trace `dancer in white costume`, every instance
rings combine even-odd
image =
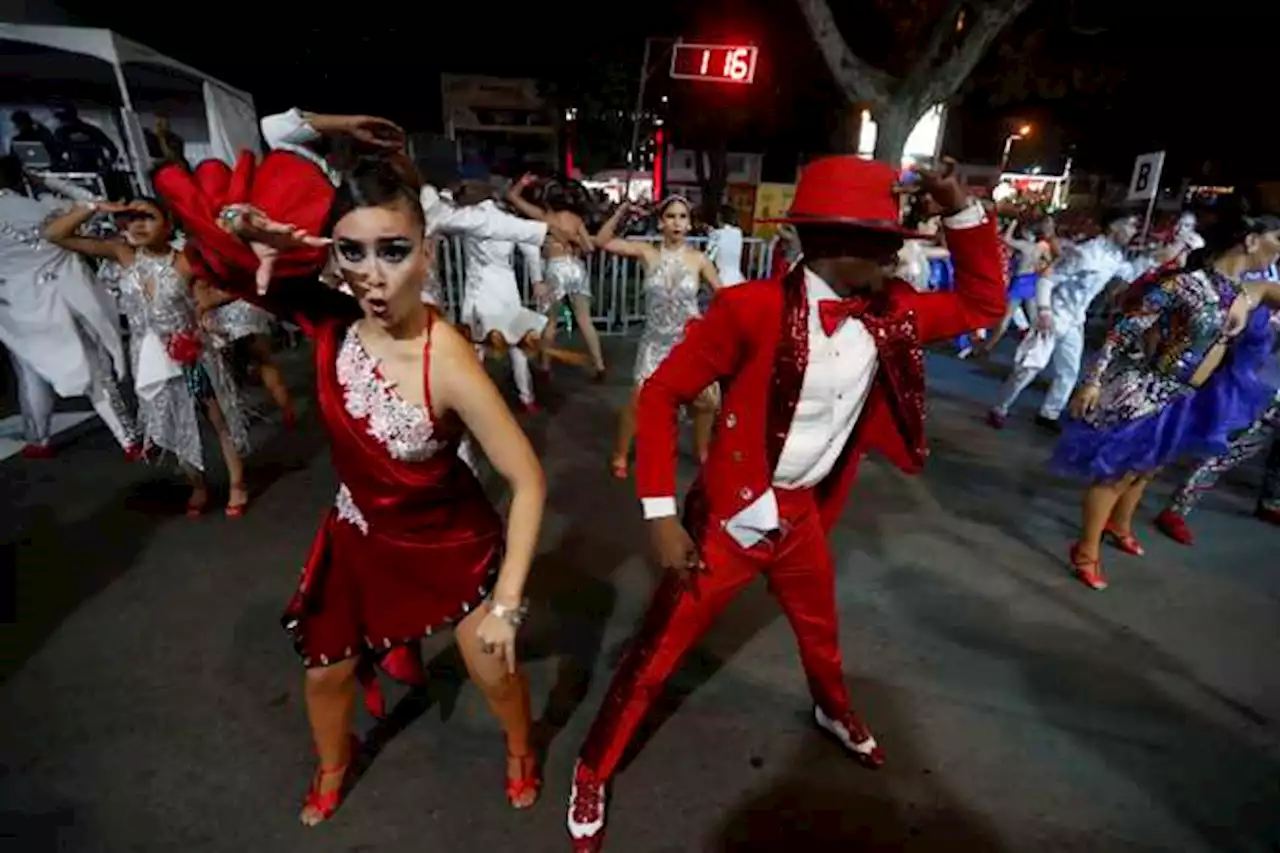
[[[744,239],[742,230],[738,223],[738,214],[736,208],[726,204],[718,211],[716,228],[709,233],[706,254],[714,262],[722,287],[728,287],[740,284],[747,280],[742,271],[742,262]]]
[[[509,357],[520,404],[528,414],[537,411],[527,349],[535,349],[547,323],[546,316],[524,306],[513,264],[513,255],[519,252],[531,284],[536,290],[542,283],[542,264],[539,246],[477,236],[473,234],[462,234],[462,243],[465,271],[465,291],[460,319],[469,329],[472,341],[497,354],[505,353]],[[459,208],[475,207],[488,219],[501,212],[486,186],[467,184],[458,196]]]
[[[988,417],[989,423],[996,428],[1002,428],[1010,410],[1019,396],[1047,366],[1053,368],[1054,376],[1036,420],[1038,424],[1049,429],[1059,428],[1058,419],[1078,380],[1084,348],[1084,334],[1089,306],[1111,281],[1118,278],[1130,283],[1153,265],[1153,260],[1144,257],[1132,258],[1126,257],[1126,248],[1136,235],[1138,227],[1136,217],[1129,214],[1113,214],[1103,221],[1103,234],[1076,246],[1063,245],[1061,258],[1051,272],[1037,282],[1036,300],[1037,314],[1049,313],[1052,321],[1026,337],[1015,353],[1013,369]]]
[[[16,160],[6,157],[0,167],[0,340],[10,352],[18,376],[21,408],[28,446],[22,452],[31,459],[52,456],[51,431],[52,414],[57,397],[88,396],[92,406],[131,459],[142,454],[136,424],[117,383],[127,371],[113,302],[82,257],[45,240],[42,231],[45,221],[79,203],[48,195],[38,200],[21,194],[21,170]]]

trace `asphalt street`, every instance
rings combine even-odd
[[[932,457],[923,476],[911,479],[871,460],[834,538],[846,677],[890,760],[879,773],[863,770],[815,731],[790,630],[760,583],[745,591],[686,662],[613,789],[608,850],[617,853],[888,851],[1277,851],[1280,837],[1280,532],[1250,518],[1257,468],[1240,471],[1193,517],[1200,543],[1187,549],[1161,537],[1148,523],[1170,483],[1155,486],[1138,533],[1149,550],[1144,560],[1108,552],[1109,591],[1094,593],[1070,578],[1064,556],[1077,519],[1078,488],[1043,472],[1053,441],[1031,423],[1040,392],[1030,391],[1003,433],[988,429],[981,418],[997,387],[1001,368],[930,356]],[[502,738],[445,637],[425,644],[435,679],[423,692],[390,688],[397,709],[389,722],[359,721],[369,743],[359,781],[332,823],[304,830],[295,816],[313,766],[297,659],[278,623],[317,523],[336,490],[320,425],[310,416],[290,435],[269,418],[255,426],[251,510],[242,520],[181,517],[184,491],[165,465],[127,465],[102,427],[76,430],[55,460],[0,462],[0,638],[0,851],[226,851],[327,853],[565,851],[564,808],[572,759],[601,700],[610,673],[654,586],[637,501],[606,469],[615,409],[626,396],[631,349],[614,341],[614,380],[599,387],[566,372],[547,396],[548,412],[525,420],[551,483],[548,512],[532,582],[533,614],[522,638],[549,774],[543,800],[529,813],[513,813],[503,798]],[[310,396],[304,355],[291,353],[294,387]]]

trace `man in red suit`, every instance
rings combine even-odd
[[[637,639],[620,665],[579,757],[569,804],[568,826],[576,851],[598,851],[603,839],[607,783],[658,690],[727,603],[750,581],[762,574],[793,628],[814,702],[814,722],[862,764],[876,768],[886,760],[870,731],[851,708],[838,643],[833,564],[827,541],[865,453],[878,449],[905,471],[916,473],[925,461],[923,345],[992,325],[1004,316],[1006,286],[995,225],[950,174],[952,163],[939,174],[917,173],[912,186],[925,213],[941,212],[956,272],[955,291],[925,294],[887,275],[908,232],[900,223],[898,174],[886,164],[841,155],[815,161],[804,170],[786,220],[797,228],[804,257],[784,278],[750,282],[721,292],[643,388],[639,396],[636,482],[659,562],[666,571]],[[683,523],[676,516],[677,411],[718,381],[724,398],[707,460],[686,499]]]

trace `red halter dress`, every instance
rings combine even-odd
[[[423,676],[416,641],[461,619],[489,595],[502,556],[503,524],[472,471],[457,455],[462,426],[452,415],[441,416],[431,408],[429,342],[423,354],[426,406],[415,406],[401,399],[363,346],[353,322],[361,315],[355,300],[323,285],[315,277],[324,262],[324,251],[302,250],[278,258],[276,272],[292,279],[273,283],[268,297],[258,297],[253,281],[258,259],[245,245],[216,226],[218,213],[229,203],[250,203],[270,217],[318,233],[334,190],[317,167],[297,155],[273,151],[256,165],[251,155],[243,154],[233,173],[224,164],[202,163],[192,174],[177,164],[162,167],[155,177],[156,189],[188,233],[187,251],[195,265],[226,287],[300,324],[314,342],[318,408],[330,440],[333,466],[341,483],[333,506],[328,509],[305,562],[299,586],[281,619],[306,667],[329,666],[358,656],[369,709],[380,716],[384,712],[372,665],[375,661],[397,679],[416,682]]]

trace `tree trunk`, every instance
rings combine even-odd
[[[877,124],[877,133],[874,153],[875,159],[896,167],[900,166],[907,141],[913,129],[924,111],[913,101],[898,98],[894,98],[872,113],[872,118]]]
[[[861,115],[864,109],[870,110],[870,105],[860,101],[847,104],[839,114],[836,121],[836,127],[833,129],[829,147],[832,154],[857,154],[862,126]]]
[[[837,84],[851,104],[863,100],[873,103],[872,116],[878,127],[875,155],[877,159],[898,166],[907,140],[915,124],[928,108],[946,102],[955,96],[987,49],[1003,29],[1031,4],[1032,0],[984,0],[967,3],[951,2],[946,13],[936,19],[928,38],[905,74],[897,78],[865,62],[851,50],[838,29],[828,0],[796,0],[815,42]],[[956,41],[957,16],[968,10],[963,35]]]

